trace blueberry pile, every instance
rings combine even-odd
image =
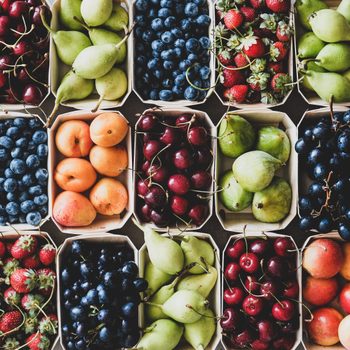
[[[295,148],[301,157],[300,168],[306,170],[312,181],[308,188],[307,194],[300,197],[299,201],[300,219],[300,228],[305,231],[315,229],[321,233],[327,233],[333,230],[337,229],[342,238],[350,241],[350,199],[349,195],[350,187],[350,110],[344,113],[336,113],[333,115],[327,116],[316,122],[312,120],[303,131],[302,136],[296,143]]]
[[[43,218],[48,214],[48,205],[47,186],[48,182],[47,159],[48,154],[47,137],[47,133],[39,119],[35,118],[15,118],[15,119],[0,120],[0,226],[4,226],[8,223],[12,224],[25,223],[35,226],[38,226]]]
[[[199,101],[204,100],[210,86],[210,76],[211,72],[209,67],[211,42],[208,36],[211,20],[206,0],[188,0],[184,1],[172,0],[137,0],[135,4],[135,77],[136,87],[140,95],[145,99],[169,101],[185,99],[192,101]]]
[[[108,248],[104,245],[77,240],[72,243],[71,248],[67,250],[63,268],[60,273],[61,279],[62,328],[63,340],[66,350],[79,349],[100,350],[104,349],[129,348],[135,345],[139,341],[138,314],[138,306],[141,300],[139,293],[147,289],[148,285],[144,279],[138,277],[138,266],[133,262],[134,254],[129,247],[117,245]]]

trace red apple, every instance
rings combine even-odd
[[[337,296],[338,290],[338,282],[336,278],[326,279],[319,279],[309,276],[308,276],[305,283],[303,287],[303,297],[305,301],[313,305],[318,306],[322,306],[327,304],[333,300]]]
[[[350,314],[350,283],[349,283],[344,286],[339,295],[339,302],[342,309],[348,314]],[[350,334],[350,329],[349,332]]]
[[[330,346],[334,345],[339,342],[338,329],[339,325],[343,318],[343,317],[336,309],[328,307],[329,308],[320,308],[313,311],[314,318],[311,322],[307,324],[307,329],[309,336],[313,342],[319,345],[324,346]]]
[[[344,262],[341,270],[340,273],[342,276],[344,278],[349,281],[350,281],[350,243],[343,243],[343,247],[342,245],[344,257]]]
[[[343,319],[340,324],[339,327],[338,331],[339,339],[342,345],[343,345],[346,350],[350,350],[350,315],[349,315]]]
[[[316,278],[329,278],[333,277],[338,274],[341,269],[343,265],[344,258],[342,250],[339,244],[335,240],[322,238],[313,241],[305,250],[303,256],[303,266],[306,271],[312,276]]]

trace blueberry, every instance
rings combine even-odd
[[[128,275],[128,276],[135,277],[138,275],[138,267],[135,262],[131,261],[127,261],[127,262],[123,264],[121,272]]]
[[[26,171],[26,165],[24,161],[20,159],[16,158],[17,159],[13,159],[10,163],[10,168],[13,172],[15,174],[20,175],[25,173]]]
[[[350,132],[342,132],[339,136],[337,142],[338,150],[341,152],[350,152]]]
[[[162,90],[159,92],[159,96],[160,100],[165,101],[171,101],[173,98],[173,94],[171,90]]]
[[[171,28],[171,33],[177,38],[181,38],[183,34],[183,32],[178,28],[173,28],[172,30]]]
[[[35,183],[35,179],[33,174],[26,174],[22,177],[22,181],[24,185],[28,187],[34,184]]]
[[[42,124],[39,118],[31,118],[28,123],[30,128],[32,129],[36,129],[43,126],[42,125]]]
[[[47,184],[48,177],[48,173],[47,169],[44,168],[40,168],[35,172],[35,176],[39,183],[40,184],[44,185]]]
[[[14,216],[18,215],[20,210],[20,209],[19,205],[15,202],[10,202],[6,205],[5,209],[7,213],[8,214]]]
[[[33,142],[37,145],[46,143],[47,141],[47,133],[44,131],[35,131],[35,132],[32,137]]]
[[[181,19],[180,25],[180,29],[184,31],[185,32],[191,32],[192,26],[191,21],[188,19],[183,19],[182,21]]]
[[[24,215],[20,215],[19,217],[19,221],[21,224],[25,224],[26,222],[26,216]]]
[[[38,206],[42,206],[48,203],[48,198],[46,194],[42,194],[42,195],[34,197],[34,203]]]
[[[166,8],[162,8],[160,9],[159,9],[158,13],[158,17],[166,19],[164,18],[166,18],[172,15],[172,13],[170,9]]]
[[[17,199],[17,195],[18,194],[9,192],[8,194],[7,192],[6,199],[10,202],[15,202]]]
[[[38,156],[36,155],[32,154],[28,156],[26,160],[26,164],[28,168],[33,169],[38,168],[40,165],[40,160]]]
[[[28,224],[34,226],[38,226],[40,223],[42,219],[42,218],[39,212],[38,211],[34,211],[29,213],[26,215],[26,220]]]
[[[8,151],[4,148],[0,147],[0,162],[5,162],[8,158]]]
[[[148,8],[148,2],[145,0],[137,0],[135,4],[136,9],[140,11],[145,12]]]
[[[15,191],[17,188],[17,181],[15,179],[11,178],[7,178],[4,182],[4,184],[3,186],[5,191],[8,192],[15,192]]]
[[[333,226],[333,221],[330,217],[326,216],[327,217],[320,218],[318,226],[318,231],[321,233],[327,233],[331,231]]]
[[[186,44],[186,41],[183,39],[177,39],[174,44],[175,47],[181,48],[185,48]]]
[[[102,342],[107,343],[109,343],[113,337],[111,332],[110,332],[109,328],[105,327],[104,327],[100,329],[99,334],[99,338]]]
[[[174,5],[174,1],[172,0],[160,0],[160,7],[167,8],[172,8]]]
[[[176,18],[174,16],[171,16],[167,17],[164,21],[164,25],[165,27],[170,29],[174,27],[175,27],[176,23]],[[172,34],[174,35],[173,32]]]
[[[99,303],[106,304],[110,303],[111,299],[110,294],[106,288],[101,288],[98,292]]]
[[[194,101],[198,99],[198,90],[192,87],[192,86],[188,86],[190,87],[187,87],[184,93],[184,96],[186,100]]]
[[[311,150],[307,157],[307,163],[311,165],[314,165],[325,159],[325,155],[323,151],[319,148],[318,148]]]
[[[89,305],[93,305],[97,303],[98,301],[98,291],[96,289],[92,289],[88,291],[86,295],[86,298]]]
[[[43,190],[41,186],[40,185],[36,185],[36,186],[29,187],[28,192],[31,196],[38,196],[42,194],[43,194]]]
[[[160,53],[163,49],[164,51],[164,43],[160,40],[159,39],[152,41],[152,42],[151,46],[154,51],[159,51]]]
[[[27,151],[31,152],[35,151],[37,146],[35,144],[33,141],[29,141],[26,149]]]
[[[174,61],[167,60],[163,62],[163,68],[168,71],[171,70],[173,70],[175,68],[175,64]]]
[[[303,138],[299,138],[296,143],[295,145],[295,149],[297,153],[301,154],[305,154],[308,150],[309,149],[309,145],[307,141]]]
[[[11,224],[15,224],[19,222],[19,220],[18,216],[9,215],[8,218],[9,223]]]
[[[200,44],[198,40],[195,38],[191,38],[186,41],[186,47],[187,51],[191,52],[192,53],[197,53],[200,48]]]
[[[177,97],[182,98],[183,98],[184,91],[184,87],[183,86],[179,86],[175,85],[172,89],[172,91]]]
[[[11,149],[13,146],[13,142],[11,138],[7,136],[1,136],[0,139],[0,146],[6,149]]]
[[[299,221],[299,226],[302,231],[307,231],[312,229],[314,224],[314,220],[312,216],[304,216],[306,217],[301,217]]]
[[[142,278],[136,278],[133,282],[133,284],[135,288],[138,292],[142,292],[146,290],[148,288],[148,284],[147,280],[146,280]]]
[[[80,306],[76,306],[70,310],[70,318],[74,321],[82,321],[86,319],[87,317],[87,313],[84,308]]]
[[[211,19],[210,16],[204,14],[199,16],[196,19],[196,23],[201,26],[209,27],[210,23],[211,23]]]
[[[205,80],[209,79],[211,72],[209,68],[210,67],[204,66],[200,68],[199,72],[201,79]]]
[[[144,53],[146,49],[145,50],[145,45],[142,43],[138,42],[137,44],[136,42],[136,51],[139,53]]]
[[[90,261],[85,261],[81,263],[80,268],[80,273],[82,277],[87,279],[91,277],[94,273],[94,266],[92,262]]]
[[[327,138],[329,136],[330,132],[330,126],[327,124],[323,122],[319,122],[313,129],[313,134],[315,138],[319,140],[323,140]]]
[[[338,227],[338,231],[341,237],[346,241],[350,241],[350,223],[346,222],[339,222]]]
[[[4,187],[4,183],[6,179],[4,177],[0,177],[0,191],[4,190],[3,185]]]
[[[19,202],[21,202],[21,203],[29,199],[30,198],[30,194],[29,196],[28,192],[24,191],[25,192],[21,192],[18,198]]]
[[[165,89],[171,89],[173,85],[173,83],[172,79],[168,78],[167,78],[163,80],[162,83],[162,87]]]
[[[136,16],[135,17],[135,21],[137,24],[137,26],[144,27],[146,27],[147,23],[147,20],[145,16],[143,15],[138,15]]]
[[[145,66],[147,62],[147,58],[143,55],[141,55],[137,57],[136,61],[137,65],[141,66]]]
[[[179,2],[177,3],[176,3],[175,7],[175,11],[177,15],[183,15],[184,9],[184,4]]]
[[[198,56],[196,54],[190,53],[192,54],[189,54],[187,58],[191,63],[192,64],[198,62]]]
[[[22,148],[19,147],[15,147],[17,148],[12,149],[11,153],[11,157],[14,158],[23,158],[23,153],[24,153]]]
[[[3,215],[0,215],[0,226],[5,226],[7,222],[7,217]]]
[[[154,37],[153,32],[149,30],[147,30],[143,32],[142,36],[142,40],[148,43],[149,42],[151,42],[153,37]]]
[[[164,24],[162,19],[160,18],[156,18],[152,20],[151,24],[151,28],[155,31],[160,31],[164,28]]]
[[[10,178],[14,177],[14,173],[10,168],[6,168],[4,172],[4,174],[6,178]]]
[[[153,70],[157,69],[158,68],[160,64],[160,60],[156,58],[154,58],[149,61],[148,61],[147,65],[148,69]]]
[[[21,212],[25,214],[27,214],[35,210],[35,203],[31,200],[26,200],[22,202],[21,201],[20,208]]]
[[[184,11],[185,15],[189,17],[195,17],[197,16],[199,11],[198,7],[195,3],[191,2],[190,2],[186,4]]]
[[[162,42],[166,43],[164,44],[169,44],[174,42],[175,40],[175,36],[169,31],[165,31],[165,32],[161,34],[161,38]]]
[[[313,172],[314,178],[317,180],[322,180],[326,179],[326,178],[328,174],[328,170],[325,164],[319,163],[317,164],[316,164]]]
[[[42,218],[46,217],[48,214],[48,209],[47,205],[42,205],[44,206],[41,206],[38,208],[37,209],[39,212]]]
[[[71,249],[71,254],[74,256],[81,256],[85,254],[87,250],[87,247],[84,241],[78,240],[76,240],[72,242]]]
[[[157,69],[159,70],[155,70],[153,73],[154,77],[155,77],[159,80],[163,78],[164,77],[164,73],[163,70]]]
[[[101,309],[98,314],[97,317],[98,321],[99,321],[106,324],[110,323],[114,320],[113,319],[112,313],[110,309]]]
[[[343,122],[346,124],[350,124],[350,110],[348,110],[348,111],[344,113],[343,118]]]
[[[8,128],[6,132],[6,136],[11,137],[9,138],[15,139],[17,138],[20,132],[20,129],[18,127],[14,126],[9,128]]]
[[[122,305],[121,310],[122,315],[127,318],[132,318],[136,316],[137,314],[137,306],[136,304],[132,302],[125,303],[127,304]]]

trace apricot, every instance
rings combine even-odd
[[[95,144],[100,146],[107,147],[111,147],[116,145],[120,143],[126,136],[128,132],[128,124],[124,117],[118,113],[110,112],[109,112],[98,115],[92,122],[90,126],[90,134],[91,138]]]
[[[60,224],[64,226],[71,227],[88,226],[95,220],[96,216],[96,211],[94,207],[90,201],[84,196],[82,194],[70,191],[64,191],[57,196],[54,202],[53,209],[53,218]]]
[[[90,130],[89,126],[86,122],[79,120],[69,120],[60,125],[56,133],[55,141],[57,149],[66,157],[78,157],[76,158],[84,157],[88,155],[93,145],[93,143],[90,137]]]
[[[128,194],[127,190],[123,184],[119,181],[115,179],[109,178],[103,178],[95,184],[90,193],[90,200],[92,204],[96,210],[99,214],[111,216],[112,215],[117,215],[123,212],[126,207],[128,203]]]
[[[90,154],[90,161],[92,165],[96,170],[100,174],[111,177],[115,177],[121,174],[128,166],[128,156],[126,148],[124,146],[118,145],[119,146],[107,148],[99,146],[95,146],[91,149]]]
[[[90,162],[84,159],[78,158],[67,158],[59,162],[55,170],[54,178],[58,186],[64,190],[76,192],[83,192],[89,189],[96,182],[97,176],[96,172]]]

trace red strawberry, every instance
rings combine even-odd
[[[56,248],[51,244],[46,244],[40,249],[39,253],[39,257],[40,261],[43,265],[47,266],[51,265],[54,261],[56,256]]]
[[[18,268],[19,268],[20,264],[19,260],[16,259],[12,257],[8,258],[6,258],[4,262],[3,269],[4,274],[8,277]]]
[[[6,245],[2,242],[0,242],[0,258],[3,258],[5,256],[6,252]]]
[[[31,269],[35,269],[39,267],[40,265],[40,261],[38,255],[34,254],[34,255],[29,256],[23,259],[22,263],[24,268]]]
[[[277,28],[276,35],[279,41],[286,42],[288,42],[289,41],[292,34],[292,29],[286,22],[282,21],[281,20],[278,24]]]
[[[31,350],[46,350],[50,348],[50,342],[49,338],[44,335],[43,335],[38,332],[29,336],[26,340],[27,347]]]
[[[266,0],[266,5],[269,9],[275,13],[285,13],[289,11],[290,7],[290,1],[288,0]]]
[[[16,270],[11,274],[10,279],[10,283],[11,285],[17,292],[22,293],[27,293],[31,291],[35,288],[37,280],[37,275],[34,270],[26,269],[21,269],[21,268]]]
[[[49,295],[51,292],[55,284],[56,275],[54,271],[52,269],[48,268],[38,269],[37,272],[38,278],[39,292],[44,295]]]
[[[231,9],[226,13],[224,17],[224,21],[225,25],[228,29],[233,30],[237,28],[242,24],[244,20],[244,16],[243,15],[240,11],[233,9]]]
[[[243,52],[249,57],[252,58],[257,58],[262,57],[265,53],[265,46],[263,42],[260,37],[254,36],[248,36],[250,37],[245,37],[242,41]]]
[[[23,235],[15,241],[15,242],[11,249],[11,254],[14,258],[18,259],[22,259],[28,256],[33,254],[35,252],[37,245],[37,241],[36,237],[29,235]]]
[[[14,311],[7,312],[1,317],[0,322],[0,331],[4,333],[10,332],[20,326],[23,320],[23,316],[18,310]]]
[[[248,65],[247,55],[246,57],[246,55],[242,53],[238,53],[234,58],[234,61],[237,67],[243,67],[247,65]]]
[[[288,75],[290,74],[282,73],[278,73],[274,75],[271,81],[271,88],[276,92],[285,94],[290,90],[291,86],[287,84],[290,84],[291,82],[291,77]]]
[[[265,0],[250,0],[250,4],[251,4],[253,8],[257,9],[261,9],[265,7]]]
[[[276,42],[272,44],[270,50],[270,54],[272,61],[278,62],[283,60],[286,56],[288,52],[288,49],[284,42]]]
[[[6,244],[6,248],[9,254],[11,254],[11,250],[13,245],[14,245],[14,242],[7,242]]]
[[[283,62],[269,62],[268,64],[268,68],[271,72],[275,74],[280,73],[282,73],[284,70],[284,66]]]
[[[58,319],[56,315],[54,314],[50,314],[46,316],[48,317],[44,317],[40,320],[39,325],[39,330],[41,334],[43,334],[52,335],[56,333],[56,329],[58,328]]]
[[[247,81],[249,84],[250,88],[254,91],[258,91],[265,90],[268,84],[269,79],[270,75],[268,73],[262,72],[258,72],[260,73],[254,73],[248,77]]]
[[[242,6],[240,9],[244,17],[246,22],[252,22],[254,21],[256,17],[256,13],[254,8],[245,6]]]
[[[22,297],[21,301],[21,305],[24,310],[30,313],[32,313],[32,311],[34,311],[38,310],[38,306],[42,306],[43,302],[44,302],[44,298],[42,295],[38,294],[26,294]]]
[[[236,85],[226,90],[225,89],[224,96],[228,101],[233,102],[241,103],[245,101],[246,96],[248,92],[248,86],[246,85]]]
[[[228,67],[224,69],[221,76],[220,75],[221,83],[222,83],[224,87],[229,88],[233,86],[233,85],[237,85],[243,82],[244,82],[244,77],[241,71],[239,70],[234,70],[235,66],[228,66]]]
[[[19,293],[15,291],[12,287],[10,287],[6,289],[4,293],[4,299],[7,304],[12,305],[17,305],[20,303],[21,299],[21,297]]]
[[[227,66],[231,64],[232,64],[232,54],[227,50],[222,50],[218,55],[218,59],[222,65]]]

